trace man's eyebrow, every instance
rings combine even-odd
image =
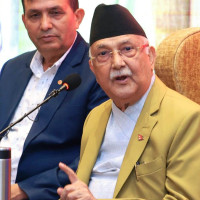
[[[28,13],[39,12],[39,9],[30,9],[26,12]]]
[[[121,45],[124,44],[131,43],[130,40],[131,39],[127,39],[123,41],[119,44]]]
[[[53,10],[57,10],[62,8],[59,6],[53,6],[55,7],[51,7],[47,8],[48,11]],[[31,13],[34,12],[41,12],[41,10],[39,9],[33,9],[35,8],[29,10],[27,11]]]
[[[101,43],[103,44],[97,44],[96,49],[109,48],[109,45],[105,44]],[[125,44],[130,43],[130,39],[125,39],[127,40],[124,40],[118,43],[120,44],[117,45],[121,45]]]
[[[59,6],[56,6],[48,8],[48,10],[52,10],[63,9]]]
[[[107,47],[108,46],[104,44],[100,44],[96,46],[96,49],[99,49]]]

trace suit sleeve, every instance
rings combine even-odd
[[[165,195],[164,200],[173,199],[181,200],[184,199],[199,199],[200,195],[199,184],[200,186],[200,179],[197,177],[200,173],[200,155],[199,157],[200,149],[200,112],[196,112],[195,114],[188,113],[182,121],[177,131],[168,153],[167,162],[167,168],[166,181],[165,185],[168,194]]]
[[[42,173],[38,174],[34,176],[24,180],[18,183],[19,187],[25,192],[30,200],[40,200],[38,199],[47,200],[52,200],[59,199],[59,197],[57,193],[57,189],[58,187],[62,187],[65,185],[70,183],[68,177],[63,171],[58,168],[60,167],[56,167],[56,168],[51,169]],[[67,166],[73,168],[71,169],[76,170],[79,161],[79,157],[77,157],[74,161],[74,162]]]

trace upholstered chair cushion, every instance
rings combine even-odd
[[[155,66],[155,71],[158,76],[166,85],[184,95],[196,102],[200,104],[200,28],[187,28],[174,32],[161,42],[157,49],[157,56]]]

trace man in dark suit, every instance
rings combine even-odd
[[[82,81],[79,87],[72,91],[61,92],[57,97],[53,98],[26,118],[12,128],[9,132],[1,134],[0,146],[10,146],[12,149],[12,174],[11,199],[49,200],[58,198],[56,191],[57,188],[66,184],[68,179],[57,167],[59,162],[61,161],[76,169],[77,165],[75,161],[79,154],[81,136],[83,123],[88,112],[94,107],[104,101],[107,97],[97,83],[94,76],[89,68],[88,61],[88,46],[79,33],[76,32],[84,16],[84,11],[78,7],[78,0],[45,0],[33,0],[35,1],[24,0],[22,3],[24,7],[24,13],[22,18],[30,38],[36,46],[37,50],[32,52],[28,52],[6,62],[2,69],[0,77],[0,131],[6,128],[9,124],[14,122],[39,104],[44,98],[48,97],[51,91],[60,87],[57,83],[58,80],[62,80],[68,75],[75,73],[80,75]]]

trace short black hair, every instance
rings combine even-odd
[[[74,12],[79,8],[79,4],[78,0],[67,0],[65,1],[69,1],[70,6]],[[22,0],[23,11],[25,14],[25,9],[24,0]]]

